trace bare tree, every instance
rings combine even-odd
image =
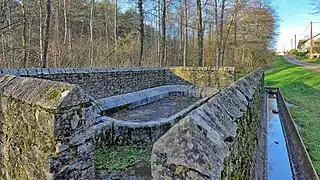
[[[184,28],[184,41],[183,56],[183,66],[185,67],[187,64],[187,56],[188,40],[188,13],[187,15],[188,9],[187,4],[187,0],[184,0],[184,25],[185,23]]]
[[[64,10],[64,42],[63,40],[64,44],[65,44],[67,40],[68,28],[68,22],[67,11],[67,7],[66,0],[63,0]]]
[[[90,66],[93,67],[94,65],[94,58],[93,51],[94,47],[93,38],[93,23],[94,15],[93,17],[94,12],[93,14],[94,10],[94,2],[95,4],[94,0],[91,1],[91,6],[90,21],[90,53],[89,51]]]
[[[114,43],[115,41],[114,47],[115,45],[114,50],[115,48],[114,53],[114,60],[116,64],[116,67],[118,63],[117,62],[117,50],[118,46],[117,37],[118,39],[117,34],[117,20],[118,12],[117,10],[118,6],[118,2],[119,1],[115,0],[115,4],[114,17]]]
[[[25,9],[24,2],[25,1],[21,0],[20,5],[21,5],[22,21],[23,19],[22,27],[23,25],[22,30],[23,28],[22,32],[21,47],[23,51],[23,66],[26,67],[28,66],[27,58],[26,43],[26,39],[27,23],[26,14]]]
[[[109,51],[109,28],[108,23],[109,23],[108,8],[108,1],[105,0],[105,7],[104,5],[105,9],[105,31],[106,47],[106,52],[108,55]]]
[[[320,14],[320,0],[311,0],[311,5],[315,8],[313,10],[313,14]]]
[[[46,1],[42,0],[33,1],[27,0],[18,1],[2,0],[0,4],[0,67],[38,67],[43,66],[66,67],[112,67],[135,66],[148,66],[152,65],[171,66],[179,65],[190,66],[235,66],[239,69],[249,69],[267,63],[269,59],[273,57],[272,52],[276,36],[277,18],[268,0],[241,1],[237,0],[181,0],[177,1],[171,0],[162,0],[152,1],[148,0],[122,1],[120,6],[117,1],[102,0],[98,1],[66,0],[51,1],[52,5],[52,13],[51,18],[54,22],[53,27],[47,25],[49,19],[46,9]],[[21,5],[20,1],[24,6],[24,10]],[[138,6],[138,11],[134,10]]]
[[[143,57],[144,47],[144,21],[143,4],[143,0],[138,0],[139,18],[140,16],[140,30],[139,28],[140,36],[140,54],[139,59],[138,66],[141,66],[141,62]]]
[[[198,33],[198,65],[199,67],[203,66],[203,35],[202,18],[202,13],[201,0],[197,0],[197,17]]]
[[[50,28],[51,12],[51,0],[47,0],[46,7],[46,16],[45,21],[46,23],[44,35],[44,40],[42,58],[42,67],[45,68],[47,67],[47,55],[49,43],[49,36]]]
[[[162,9],[162,55],[160,61],[160,66],[163,66],[163,64],[166,59],[166,9],[167,7],[166,0],[163,0]]]
[[[42,0],[38,0],[39,12],[39,47],[40,59],[42,62],[43,58],[43,34],[42,30],[43,32],[42,19]]]

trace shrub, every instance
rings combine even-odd
[[[295,55],[299,52],[295,49],[291,49],[289,52],[290,55]]]
[[[309,53],[304,52],[296,52],[296,54],[294,55],[302,57],[307,56],[305,55]]]
[[[310,53],[306,53],[304,56],[304,58],[309,59],[310,57]]]

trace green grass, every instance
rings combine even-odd
[[[304,62],[312,63],[316,64],[320,64],[320,59],[319,58],[311,59],[313,60],[304,57],[298,56],[294,56],[295,58]]]
[[[94,156],[94,164],[96,169],[103,170],[119,170],[126,169],[126,168],[134,166],[136,164],[141,161],[145,161],[149,162],[151,157],[151,150],[150,148],[146,149],[137,148],[126,146],[117,146],[119,147],[114,147],[104,148],[97,151]]]
[[[288,102],[293,105],[290,110],[295,121],[300,127],[300,132],[307,149],[315,167],[319,175],[320,172],[320,73],[307,70],[302,67],[287,63],[281,56],[277,56],[277,60],[274,64],[270,69],[266,70],[266,74],[265,78],[266,86],[271,86],[280,88]]]
[[[316,64],[320,64],[320,59],[318,58],[314,59],[310,60],[311,59],[305,59],[301,61],[303,61]]]

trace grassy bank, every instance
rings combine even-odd
[[[286,99],[291,105],[290,110],[295,121],[299,125],[301,134],[304,142],[311,158],[319,175],[320,173],[320,73],[313,72],[309,70],[306,70],[302,67],[287,63],[281,56],[278,56],[276,61],[270,69],[266,70],[265,83],[266,81],[266,86],[280,87],[284,94]]]
[[[294,56],[295,58],[304,62],[312,63],[316,64],[320,64],[320,59],[318,58],[310,60],[311,59],[299,56]]]

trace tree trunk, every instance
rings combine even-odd
[[[117,15],[118,17],[117,8],[117,2],[118,4],[117,0],[115,0],[115,4],[114,15],[114,38],[115,44],[114,57],[115,65],[118,66],[117,59],[117,45],[118,47],[117,40]]]
[[[184,34],[185,36],[184,41],[184,45],[183,60],[183,66],[185,67],[187,64],[187,56],[188,40],[188,26],[187,11],[188,11],[187,4],[187,0],[184,0],[184,14],[185,28],[184,26],[185,30],[184,28],[185,34]]]
[[[219,56],[220,62],[219,64],[222,66],[224,66],[224,61],[222,53],[223,39],[224,36],[223,35],[224,18],[225,6],[225,0],[222,0],[221,14],[220,25],[220,36],[219,40],[220,38],[219,45],[220,52]]]
[[[93,47],[94,49],[93,40],[93,18],[94,18],[93,14],[94,10],[94,2],[95,4],[94,0],[92,0],[91,3],[90,21],[90,50],[89,55],[90,63],[90,67],[93,68],[94,64]]]
[[[68,24],[66,29],[68,33],[68,50],[69,48],[68,54],[69,58],[68,58],[69,60],[68,65],[69,65],[74,66],[72,67],[77,66],[77,63],[73,61],[72,43],[72,25],[71,21],[72,22],[70,17],[71,15],[71,0],[68,1],[68,6],[67,11],[68,9],[67,19],[66,17],[67,21],[67,25]]]
[[[9,31],[8,36],[9,49],[10,47],[9,53],[7,53],[8,58],[11,58],[8,60],[5,59],[5,61],[8,61],[8,66],[9,68],[15,66],[15,59],[14,55],[17,53],[15,53],[14,44],[13,39],[14,41],[13,34],[11,25],[12,23],[12,15],[11,11],[12,11],[10,6],[7,6],[8,14],[9,17],[8,18]],[[20,1],[22,2],[24,0]],[[25,23],[24,25],[26,25]]]
[[[159,64],[160,67],[161,65],[161,58],[162,58],[160,54],[161,44],[160,46],[161,39],[160,41],[161,35],[161,9],[160,0],[158,0],[158,9],[157,7],[158,11],[158,29],[157,44],[157,49]]]
[[[27,25],[27,21],[26,17],[25,8],[23,0],[21,2],[21,9],[23,21],[22,26],[23,26],[22,35],[22,40],[21,45],[22,45],[21,47],[23,51],[23,66],[26,68],[28,65],[27,59],[26,42],[26,35]],[[40,41],[41,43],[41,38]]]
[[[59,52],[55,52],[54,68],[55,67],[59,66],[58,65],[59,55],[60,49],[59,44],[60,40],[59,31],[59,14],[60,4],[60,0],[58,0],[58,3],[55,8],[56,12],[55,21],[55,45],[56,51],[57,51]]]
[[[214,9],[214,15],[215,25],[215,29],[216,37],[215,44],[216,48],[215,46],[216,55],[215,64],[216,68],[219,68],[220,66],[219,61],[220,63],[220,52],[219,39],[220,37],[218,31],[219,33],[218,15],[219,17],[218,10],[218,0],[215,0]]]
[[[197,0],[197,16],[198,32],[198,66],[201,67],[203,66],[203,36],[202,19],[202,13],[201,4],[201,0]]]
[[[43,0],[38,0],[39,10],[39,45],[40,59],[42,62],[43,58],[43,39],[42,34],[43,36],[42,29],[43,31],[42,22],[42,5],[41,1]]]
[[[163,66],[163,62],[165,61],[166,55],[166,0],[163,0],[162,19],[162,57],[160,61],[160,66]]]
[[[109,36],[108,21],[108,4],[106,1],[105,10],[105,31],[106,47],[106,52],[108,55],[109,51]],[[107,63],[107,66],[109,66],[109,60]]]
[[[180,18],[179,35],[180,40],[179,47],[179,61],[178,65],[181,66],[183,63],[183,58],[184,60],[183,55],[184,55],[183,53],[184,41],[183,43],[184,39],[184,29],[183,31],[184,27],[183,25],[184,21],[184,6],[182,1],[181,0],[180,7]]]
[[[236,56],[237,42],[237,23],[238,7],[238,0],[235,0],[235,6],[234,21],[234,41],[233,50],[232,65],[235,66],[235,65],[236,59],[235,61]]]
[[[65,44],[67,40],[68,29],[68,25],[67,12],[67,7],[66,0],[63,0],[64,6],[64,42],[63,43]]]
[[[1,42],[2,54],[2,58],[0,58],[1,59],[0,64],[0,66],[5,66],[3,67],[9,68],[9,65],[7,63],[8,61],[6,55],[6,41],[4,35],[5,34],[1,34]],[[4,63],[2,64],[1,62],[3,61]]]
[[[46,9],[46,18],[45,20],[46,24],[44,38],[43,52],[42,55],[43,53],[42,62],[42,67],[45,68],[47,67],[47,56],[49,41],[50,24],[51,16],[51,0],[47,0]]]
[[[143,5],[143,0],[138,0],[138,6],[140,18],[140,30],[139,28],[140,34],[140,54],[139,59],[138,66],[141,66],[142,58],[143,58],[144,46],[144,22]]]

